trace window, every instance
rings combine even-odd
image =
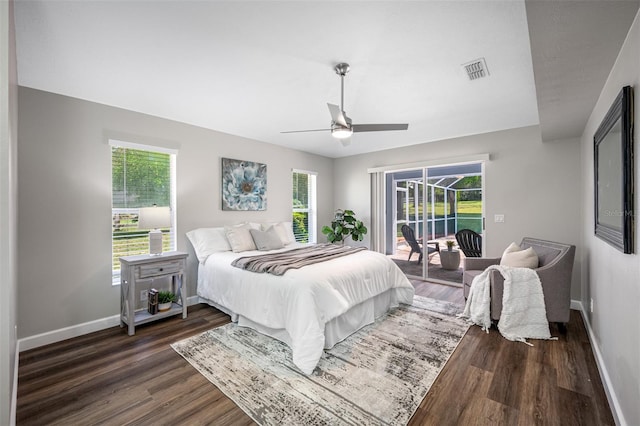
[[[293,170],[292,180],[293,182],[293,230],[297,242],[306,242],[313,243],[317,242],[316,231],[316,173],[297,170]]]
[[[175,226],[175,151],[116,141],[110,141],[112,162],[112,258],[113,284],[120,283],[120,257],[149,253],[149,229],[138,229],[139,208],[157,206],[171,207],[171,227],[163,229],[163,251],[172,251],[176,248]]]

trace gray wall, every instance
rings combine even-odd
[[[15,34],[13,11],[14,1],[2,1],[0,5],[0,295],[0,368],[0,424],[7,425],[12,423],[11,401],[14,390],[14,377],[16,349],[17,342],[15,328],[17,321],[17,269],[16,265],[17,247],[17,101],[18,91],[17,82]]]
[[[485,167],[486,256],[498,257],[511,242],[518,242],[526,236],[575,244],[580,252],[580,157],[580,145],[577,139],[542,143],[538,126],[528,127],[434,142],[397,149],[337,159],[334,164],[335,206],[339,208],[349,208],[362,215],[366,224],[370,224],[370,180],[366,169],[376,167],[489,153],[492,157]],[[572,298],[578,299],[580,295],[580,271],[578,259],[574,268]],[[493,223],[494,214],[505,214],[505,223]]]
[[[167,147],[177,148],[177,227],[178,249],[190,251],[187,294],[195,296],[196,259],[184,233],[197,227],[218,226],[246,221],[278,221],[291,219],[291,168],[318,171],[318,224],[327,223],[332,216],[333,163],[331,159],[125,110],[27,88],[19,87],[19,139],[18,152],[19,180],[18,203],[20,218],[18,231],[18,313],[19,337],[26,337],[119,314],[119,286],[111,285],[111,157],[108,138]],[[268,206],[265,212],[222,212],[220,197],[220,157],[236,158],[266,163],[268,168]]]
[[[584,213],[583,224],[583,268],[582,299],[583,305],[588,312],[591,298],[594,302],[594,311],[589,316],[589,322],[606,370],[610,387],[614,393],[614,407],[619,414],[622,424],[636,425],[640,424],[640,340],[640,263],[638,255],[640,251],[640,227],[638,221],[638,212],[640,208],[640,193],[637,189],[640,169],[638,159],[638,141],[640,117],[640,14],[636,17],[605,86],[586,126],[581,141],[582,182],[581,199]],[[621,88],[626,85],[634,86],[635,134],[634,138],[635,162],[635,254],[626,255],[594,236],[594,213],[593,135]]]

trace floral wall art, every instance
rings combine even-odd
[[[267,165],[261,163],[224,158],[222,158],[222,209],[225,211],[255,211],[266,210],[267,200]]]

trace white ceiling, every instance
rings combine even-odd
[[[18,84],[162,117],[249,138],[332,157],[338,157],[467,135],[538,124],[538,109],[545,111],[549,90],[540,95],[545,78],[534,78],[534,70],[551,74],[557,68],[544,53],[558,39],[535,36],[533,56],[529,36],[538,28],[564,38],[573,33],[563,26],[547,24],[544,5],[558,2],[541,2],[535,12],[536,22],[528,22],[524,1],[243,1],[16,1]],[[355,133],[350,146],[345,148],[327,132],[282,135],[280,131],[328,128],[331,119],[325,103],[340,103],[340,82],[332,67],[339,62],[350,62],[351,70],[345,80],[345,110],[355,123],[410,123],[408,132]],[[490,77],[469,82],[460,65],[484,56]],[[616,28],[630,25],[634,14],[627,8],[610,16],[602,9],[603,19]],[[598,49],[618,49],[627,30],[621,28]],[[572,14],[572,8],[554,8],[552,14]],[[610,5],[639,3],[606,1]],[[604,82],[605,74],[597,90],[592,106]],[[580,27],[581,22],[568,23]]]
[[[565,139],[580,136],[615,61],[639,6],[639,1],[530,1],[526,3],[539,111],[541,132],[543,140]]]

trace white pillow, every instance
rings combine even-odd
[[[518,245],[516,243],[512,243],[503,253],[500,263],[500,265],[505,266],[527,268],[537,268],[539,261],[537,254],[532,247],[524,250]]]
[[[251,235],[258,250],[270,250],[279,249],[284,247],[284,245],[274,226],[270,226],[266,231],[261,231],[254,229],[250,230]]]
[[[275,231],[281,240],[283,245],[287,245],[290,244],[289,238],[286,227],[281,223],[271,222],[273,223],[262,223],[262,231],[266,231],[273,227]]]
[[[251,250],[256,250],[256,247],[249,230],[254,229],[248,224],[237,226],[231,227],[225,226],[225,233],[230,245],[233,252],[239,252]]]
[[[222,226],[215,228],[201,228],[190,231],[186,233],[187,238],[189,239],[193,247],[199,262],[204,263],[210,254],[218,252],[230,251],[231,247],[226,237],[225,230]]]
[[[296,241],[292,226],[292,221],[287,221],[289,222],[282,222],[283,227],[284,226],[287,237],[287,242],[286,240],[285,245],[295,243]]]

